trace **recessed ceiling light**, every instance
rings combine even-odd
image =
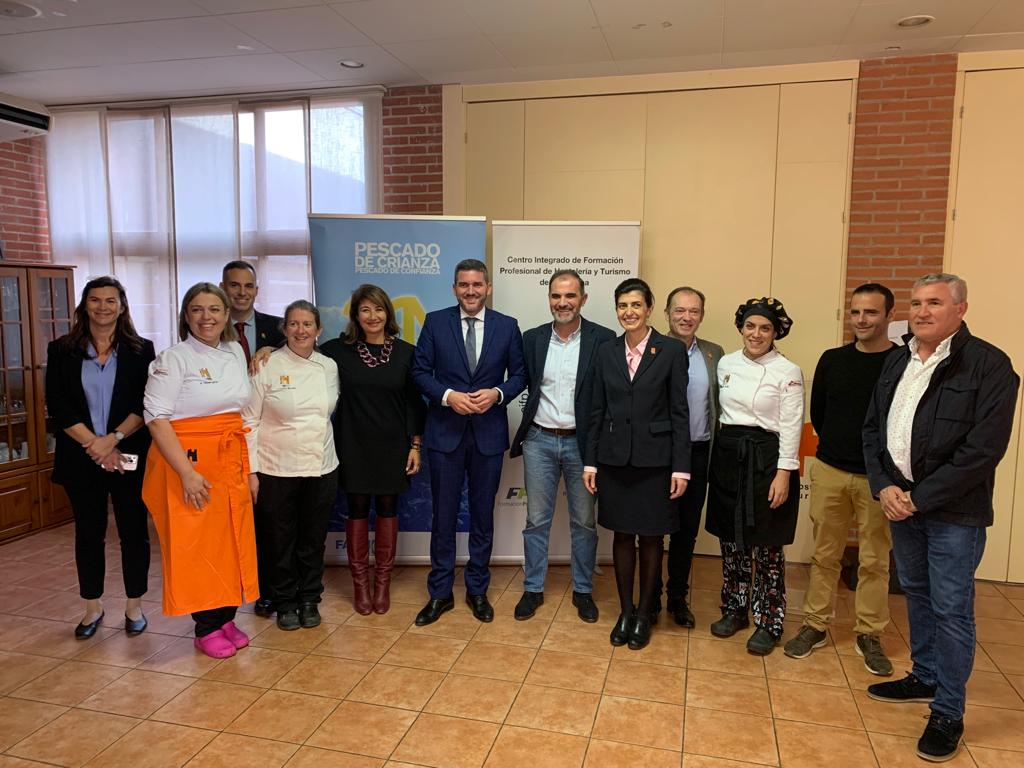
[[[902,50],[901,46],[895,45],[891,46],[888,46],[884,48],[885,53],[886,52],[896,52]]]
[[[934,16],[923,14],[904,17],[897,21],[897,26],[905,28],[912,28],[927,25],[935,20]]]
[[[365,65],[361,62],[353,60],[342,60],[338,62],[341,67],[354,69],[363,68]]]
[[[648,25],[645,23],[639,23],[632,26],[633,29],[641,29],[646,27]]]
[[[38,17],[42,15],[40,10],[26,3],[20,2],[16,0],[0,0],[0,19],[6,18],[11,19],[26,19]]]
[[[247,45],[240,44],[236,45],[236,49],[242,51],[251,51],[255,49],[253,48],[255,47]]]
[[[58,11],[51,11],[52,15],[56,17],[66,17],[67,15],[66,13]]]
[[[664,28],[668,28],[672,27],[672,23],[669,21],[665,21],[661,22],[661,27]]]

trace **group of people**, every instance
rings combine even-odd
[[[468,487],[469,526],[466,601],[478,621],[494,620],[488,596],[495,498],[505,451],[523,457],[527,500],[523,594],[514,609],[515,620],[529,620],[543,603],[549,539],[559,481],[564,480],[570,515],[572,603],[585,623],[600,618],[593,594],[598,524],[611,531],[619,613],[610,633],[611,645],[644,648],[663,606],[679,626],[696,626],[687,595],[695,542],[706,500],[706,530],[720,539],[722,560],[721,617],[709,626],[713,636],[730,637],[754,624],[746,650],[766,656],[780,643],[787,609],[784,547],[794,540],[798,514],[805,396],[803,374],[776,346],[794,326],[782,302],[772,297],[751,298],[734,312],[741,347],[732,353],[697,335],[705,316],[705,294],[689,285],[671,291],[664,306],[668,335],[653,329],[655,299],[647,282],[629,277],[613,293],[620,335],[583,317],[587,285],[573,269],[556,270],[548,282],[551,321],[521,333],[516,320],[485,306],[492,285],[485,263],[467,259],[455,267],[455,306],[427,314],[415,346],[401,339],[391,300],[378,286],[362,285],[353,293],[346,333],[319,346],[320,315],[308,301],[292,302],[281,321],[255,312],[256,272],[245,261],[226,264],[221,285],[198,283],[182,299],[178,343],[158,355],[133,329],[123,288],[110,277],[86,285],[71,333],[49,345],[46,399],[60,427],[53,479],[68,489],[76,519],[76,559],[86,613],[75,635],[91,637],[102,619],[103,551],[107,496],[112,500],[122,548],[126,631],[137,635],[147,624],[140,608],[150,562],[145,510],[153,516],[162,551],[165,613],[194,616],[197,648],[212,657],[229,657],[249,641],[233,621],[239,604],[259,594],[256,610],[287,630],[318,625],[325,535],[338,487],[347,494],[346,542],[356,611],[386,613],[397,544],[397,499],[426,460],[433,502],[428,599],[414,623],[427,626],[455,606],[456,526],[464,487]],[[811,472],[810,515],[816,541],[801,630],[785,644],[784,654],[801,660],[826,643],[839,569],[850,527],[858,528],[860,562],[855,608],[856,649],[873,675],[893,674],[880,640],[887,625],[890,548],[907,598],[913,671],[904,679],[869,686],[868,695],[884,701],[931,701],[932,714],[917,747],[919,756],[937,761],[955,755],[962,737],[965,690],[974,654],[974,576],[991,522],[994,473],[1009,441],[1019,380],[1005,354],[967,331],[965,282],[952,274],[932,274],[913,284],[907,345],[888,340],[895,302],[891,290],[878,283],[863,284],[850,296],[851,343],[823,353],[814,374],[809,415],[820,440]],[[505,407],[528,389],[520,428],[510,442]],[[371,505],[375,511],[374,578],[370,585],[368,529]],[[667,581],[662,584],[663,540],[669,534]]]

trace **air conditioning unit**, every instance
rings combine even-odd
[[[0,142],[11,141],[44,135],[49,131],[51,116],[47,109],[39,104],[4,94],[0,94]]]

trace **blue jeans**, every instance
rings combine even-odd
[[[910,643],[914,674],[924,683],[936,686],[936,695],[930,709],[934,712],[955,719],[963,718],[966,696],[966,685],[973,666],[976,639],[974,609],[975,586],[974,575],[984,551],[987,529],[947,523],[923,514],[916,514],[905,520],[891,523],[893,549],[900,583],[906,595],[911,636]]]
[[[583,466],[576,435],[561,437],[530,426],[523,444],[524,471],[527,496],[527,523],[523,531],[525,564],[524,591],[543,592],[547,569],[550,528],[556,505],[556,495],[560,478],[564,476],[570,517],[571,545],[571,568],[574,592],[591,593],[598,541],[594,509],[594,497],[585,489],[582,479]]]

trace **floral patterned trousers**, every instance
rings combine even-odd
[[[786,606],[784,547],[778,546],[759,546],[739,548],[736,543],[722,541],[721,545],[723,572],[723,584],[721,594],[723,612],[730,612],[746,616],[749,605],[752,610],[755,626],[767,630],[777,639],[782,637]]]

